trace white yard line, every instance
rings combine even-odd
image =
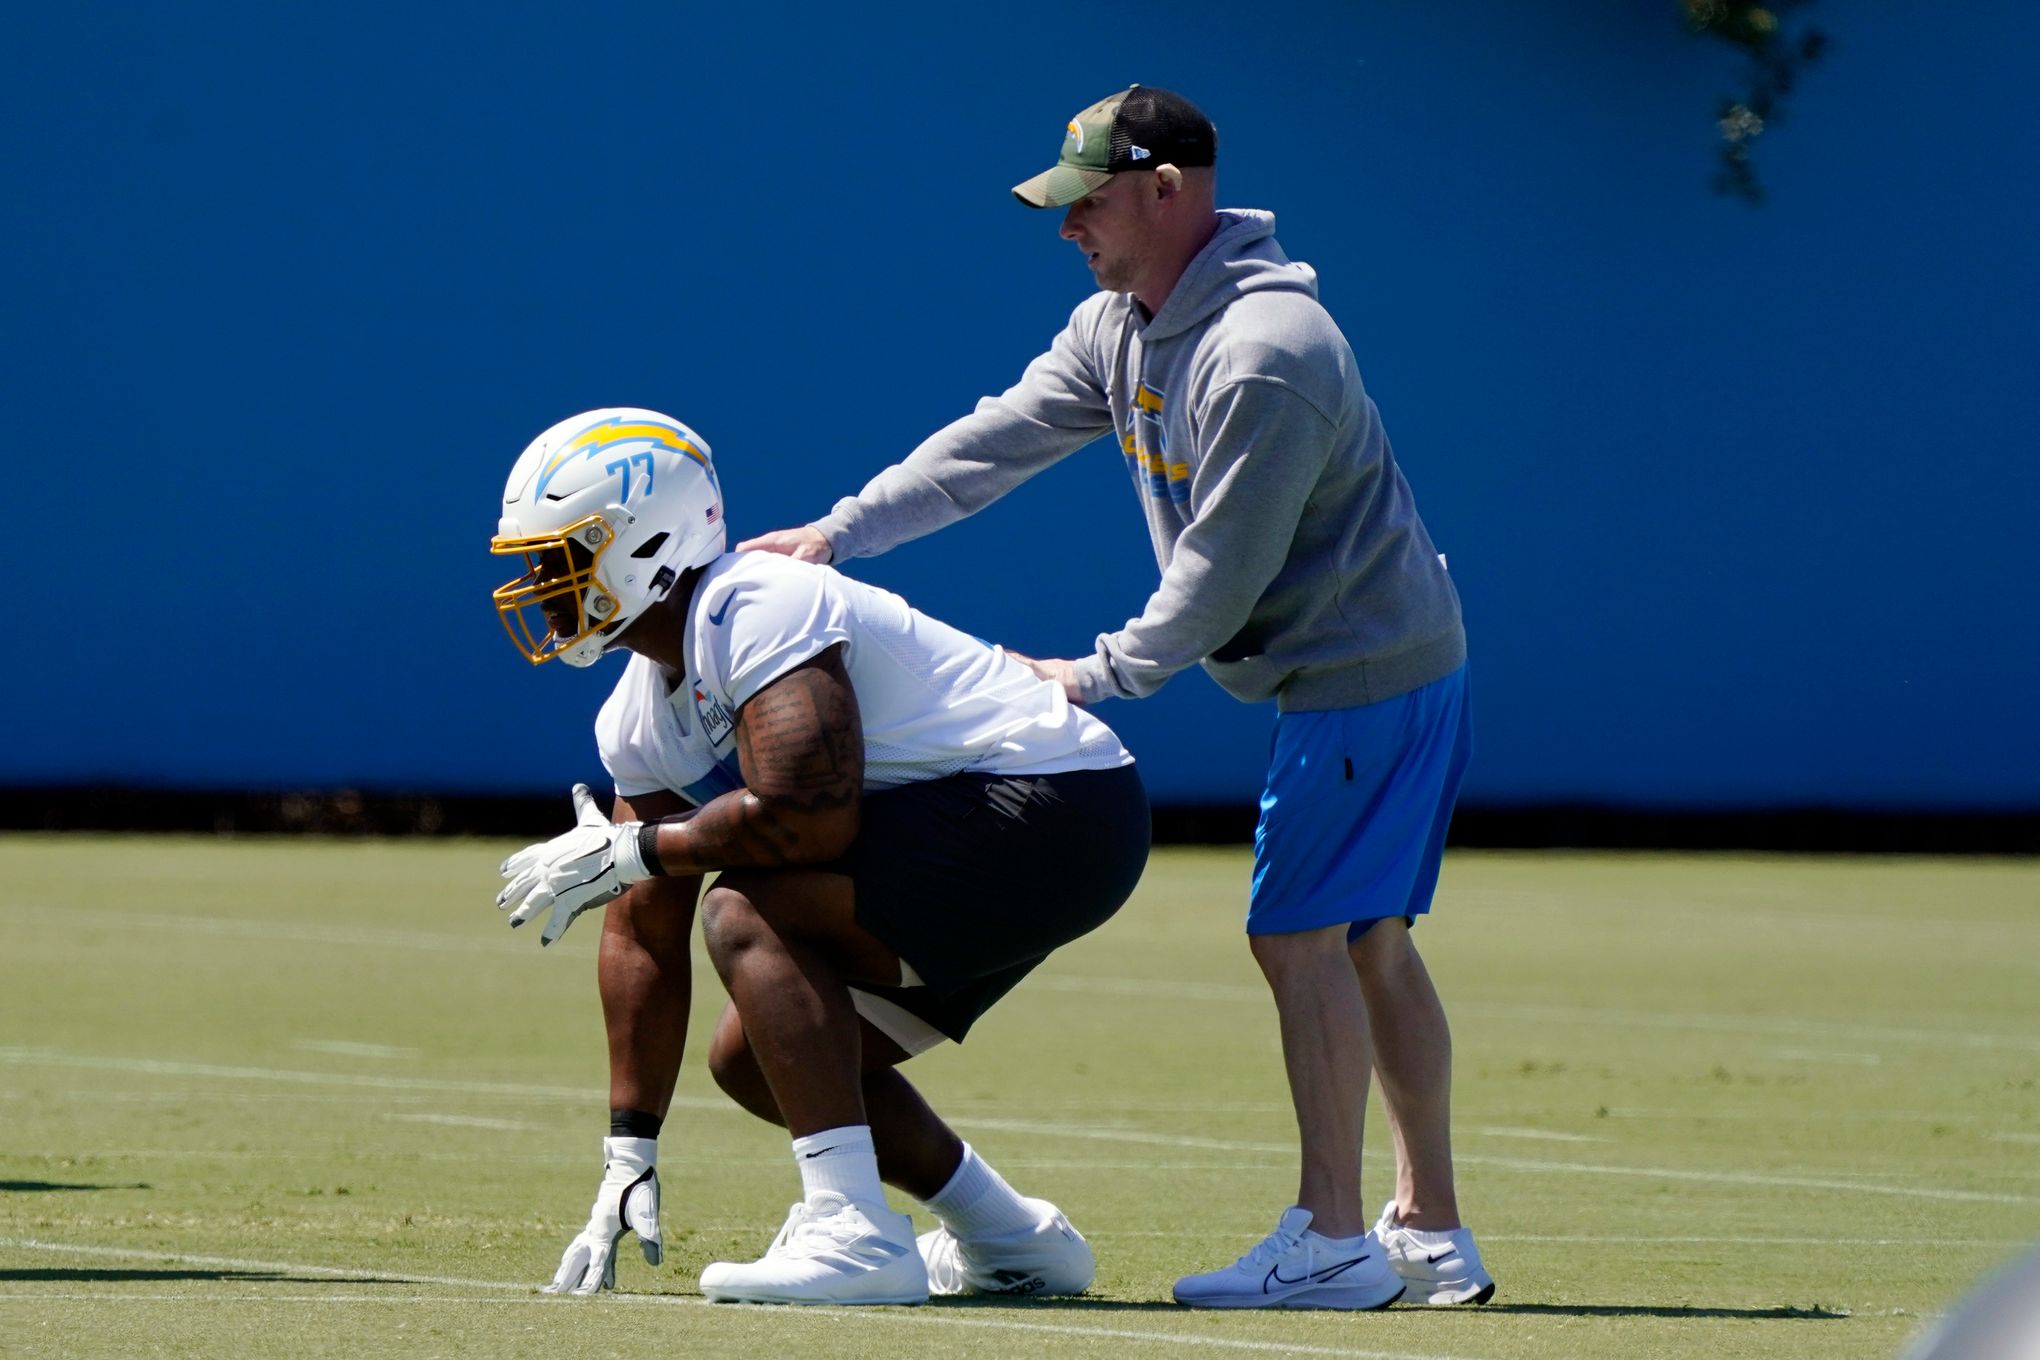
[[[385,1113],[380,1117],[386,1121],[416,1123],[440,1126],[511,1132],[531,1132],[542,1131],[542,1126],[524,1121],[420,1112],[422,1113]]]
[[[1657,1012],[1618,1008],[1505,1004],[1461,1000],[1448,1003],[1453,1015],[1505,1020],[1618,1027],[1627,1026],[1793,1038],[1875,1042],[2040,1052],[2040,1038],[2032,1033],[2004,1034],[1969,1030],[1867,1025],[1782,1015],[1742,1015],[1701,1012]],[[1267,988],[1257,985],[1070,975],[1038,975],[1028,978],[1026,990],[1200,1002],[1222,1001],[1268,1005]]]
[[[1780,1236],[1618,1235],[1576,1234],[1516,1234],[1479,1231],[1476,1238],[1484,1248],[1497,1243],[1529,1243],[1592,1246],[1692,1246],[1729,1245],[1763,1247],[1822,1247],[1847,1250],[1864,1248],[2008,1250],[2031,1245],[2030,1239],[1936,1238],[1926,1237],[1882,1238],[1836,1238]],[[1102,1230],[1085,1225],[1085,1236],[1092,1240],[1145,1239],[1210,1240],[1212,1233],[1209,1228],[1168,1230]],[[1242,1224],[1236,1230],[1243,1239],[1261,1228],[1260,1223]]]
[[[156,1261],[215,1269],[318,1276],[362,1282],[376,1280],[450,1288],[531,1292],[533,1285],[365,1268],[350,1268],[89,1244],[55,1242],[42,1239],[0,1237],[0,1248],[115,1260]]]
[[[113,1303],[203,1303],[215,1305],[240,1303],[263,1304],[369,1304],[427,1306],[498,1304],[558,1303],[565,1301],[549,1295],[527,1299],[498,1296],[463,1297],[452,1295],[417,1296],[350,1294],[297,1294],[205,1292],[201,1293],[103,1293],[87,1291],[21,1293],[0,1290],[0,1304],[41,1301],[66,1301],[96,1304]]]
[[[1266,986],[1163,979],[1145,979],[1049,974],[1034,974],[1026,980],[1027,991],[1054,991],[1063,993],[1192,1001],[1222,1001],[1271,1004]]]
[[[1476,1360],[1430,1352],[1385,1351],[1213,1336],[1178,1331],[1028,1322],[944,1313],[888,1309],[882,1312],[853,1308],[815,1308],[796,1311],[716,1305],[692,1296],[618,1293],[606,1296],[595,1306],[624,1305],[721,1308],[730,1318],[752,1317],[777,1323],[792,1316],[815,1316],[862,1321],[1135,1342],[1168,1349],[1187,1348],[1336,1357],[1346,1360]],[[521,1303],[544,1306],[573,1305],[576,1300],[536,1294],[531,1285],[430,1275],[54,1242],[37,1239],[0,1238],[0,1248],[114,1259],[158,1261],[213,1268],[328,1277],[353,1282],[381,1280],[446,1288],[512,1292],[522,1297],[446,1298],[402,1300],[407,1303],[440,1305]],[[80,1301],[190,1301],[268,1303],[325,1302],[389,1302],[385,1295],[344,1296],[206,1293],[186,1291],[161,1295],[134,1292],[114,1295],[85,1291],[18,1294],[0,1290],[0,1305],[10,1300],[75,1298]]]
[[[472,912],[473,932],[435,932],[411,930],[385,930],[356,926],[217,917],[183,913],[155,913],[96,908],[54,908],[9,904],[6,909],[11,918],[29,922],[42,920],[71,929],[99,927],[124,932],[153,929],[180,933],[303,944],[359,946],[392,950],[473,953],[480,951],[537,953],[537,946],[524,939],[513,938],[498,915],[488,910],[485,900]]]
[[[1874,1247],[1907,1248],[2006,1249],[2027,1245],[2026,1239],[1938,1238],[1919,1236],[1896,1238],[1833,1238],[1790,1236],[1744,1236],[1484,1234],[1478,1238],[1482,1242],[1606,1245],[1721,1245],[1826,1247],[1845,1248]]]
[[[1739,1172],[1723,1170],[1692,1170],[1541,1161],[1476,1155],[1455,1155],[1456,1163],[1522,1171],[1660,1179],[1717,1185],[1726,1184],[1835,1191],[1955,1202],[2018,1205],[2040,1203],[2040,1197],[1918,1186],[1896,1185],[1838,1178]]]
[[[420,1051],[415,1048],[333,1039],[305,1039],[294,1042],[293,1047],[303,1051],[333,1055],[379,1059],[394,1059],[416,1057]]]
[[[999,1167],[1025,1168],[1033,1170],[1108,1171],[1149,1171],[1164,1170],[1171,1176],[1192,1173],[1219,1173],[1264,1172],[1284,1164],[1265,1157],[1249,1161],[1174,1161],[1159,1164],[1151,1158],[1130,1160],[1103,1160],[1036,1158],[1008,1155],[1002,1152],[998,1159]],[[1258,1230],[1265,1236],[1266,1227],[1263,1223]]]
[[[2040,1036],[1910,1027],[1872,1026],[1775,1015],[1739,1015],[1699,1012],[1673,1013],[1615,1008],[1523,1005],[1457,1001],[1450,1007],[1455,1016],[1599,1026],[1631,1026],[1864,1042],[1881,1042],[2040,1052]],[[393,931],[351,926],[89,908],[55,908],[7,903],[9,915],[30,921],[46,919],[69,928],[98,925],[122,930],[149,929],[290,942],[460,952],[533,952],[525,941],[511,938],[483,908],[477,908],[473,931]],[[1026,990],[1189,1001],[1269,1004],[1265,987],[1257,984],[1058,974],[1031,976]]]
[[[1620,1120],[1671,1120],[1713,1122],[1760,1122],[1770,1124],[1789,1122],[1838,1123],[1917,1123],[1955,1125],[1972,1124],[2003,1117],[1948,1110],[1910,1110],[1897,1108],[1856,1111],[1838,1111],[1820,1108],[1794,1109],[1734,1109],[1711,1105],[1697,1105],[1690,1107],[1642,1107],[1610,1106],[1604,1118]]]
[[[946,1121],[953,1126],[1002,1131],[1037,1133],[1053,1128],[1066,1129],[1074,1135],[1100,1141],[1151,1143],[1162,1140],[1165,1145],[1216,1151],[1251,1151],[1275,1154],[1294,1154],[1294,1143],[1246,1142],[1181,1135],[1157,1135],[1145,1131],[1062,1125],[1048,1125],[1031,1121],[1013,1121],[987,1117],[949,1116]],[[1614,1140],[1583,1135],[1507,1126],[1470,1126],[1456,1129],[1454,1133],[1500,1138],[1571,1143],[1606,1143]]]
[[[1029,1099],[1029,1108],[1038,1113],[1065,1111],[1082,1114],[1108,1111],[1122,1116],[1156,1114],[1169,1115],[1188,1114],[1200,1116],[1222,1113],[1281,1115],[1286,1119],[1293,1115],[1293,1105],[1288,1101],[1225,1102],[1221,1101],[1160,1101],[1081,1099]],[[980,1111],[992,1114],[1012,1109],[1012,1097],[953,1097],[944,1095],[943,1111]]]
[[[1154,1133],[1142,1130],[1089,1127],[1072,1124],[972,1117],[947,1120],[955,1128],[1083,1138],[1087,1140],[1227,1152],[1253,1152],[1294,1156],[1296,1149],[1294,1142],[1251,1142],[1184,1135]]]
[[[89,1157],[113,1161],[230,1161],[250,1160],[317,1163],[343,1158],[354,1164],[370,1160],[389,1163],[436,1162],[473,1164],[477,1154],[472,1149],[459,1151],[391,1150],[386,1148],[327,1144],[303,1144],[290,1148],[171,1148],[119,1147],[90,1149]],[[588,1159],[584,1152],[529,1153],[493,1150],[487,1154],[490,1163],[549,1167],[586,1166]],[[783,1158],[768,1159],[775,1164],[783,1164]],[[765,1164],[767,1159],[758,1159],[757,1164]]]
[[[130,1072],[149,1075],[186,1076],[367,1089],[491,1095],[519,1099],[551,1099],[587,1103],[594,1086],[558,1086],[431,1077],[413,1077],[284,1069],[126,1057],[73,1054],[53,1050],[0,1046],[0,1065],[19,1065]],[[727,1099],[675,1095],[673,1103],[676,1107],[723,1112],[735,1109]]]
[[[1456,1001],[1449,1007],[1455,1018],[1462,1016],[1523,1022],[1702,1031],[1869,1043],[1925,1044],[1940,1048],[2004,1049],[2040,1053],[2040,1034],[1999,1034],[1960,1028],[1941,1029],[1867,1025],[1776,1015],[1738,1015],[1702,1012],[1662,1012],[1615,1008],[1523,1005]]]
[[[1854,1111],[1769,1109],[1728,1109],[1711,1105],[1687,1107],[1609,1107],[1602,1118],[1611,1121],[1785,1122],[1852,1123],[1917,1123],[1967,1127],[1998,1120],[2003,1117],[1950,1110],[1883,1109]],[[1029,1102],[1035,1111],[1111,1116],[1243,1114],[1278,1115],[1285,1124],[1293,1111],[1289,1102],[1126,1102],[1093,1100]],[[101,1085],[81,1088],[36,1091],[34,1099],[134,1104],[187,1103],[199,1097],[193,1088],[109,1090]],[[221,1104],[312,1103],[359,1105],[358,1095],[291,1090],[207,1090],[202,1099]],[[1011,1099],[943,1099],[943,1110],[968,1120],[970,1111],[991,1112],[1013,1108]],[[384,1100],[393,1105],[421,1105],[443,1100],[448,1088],[433,1082],[413,1094],[388,1094]],[[551,1098],[583,1108],[588,1104],[590,1090],[575,1088],[538,1088],[552,1093]],[[2040,1144],[2040,1133],[1977,1131],[1992,1141]],[[675,1101],[696,1109],[735,1111],[735,1107],[711,1097],[678,1097]],[[57,1066],[60,1053],[22,1049],[10,1060],[27,1063],[29,1053],[38,1053],[41,1065]],[[1501,1133],[1502,1126],[1463,1125],[1456,1131],[1501,1136],[1529,1136]],[[29,1100],[30,1092],[0,1089],[0,1101]],[[1578,1135],[1544,1135],[1567,1141],[1621,1141]],[[505,1098],[525,1099],[530,1087],[504,1091]],[[8,1051],[0,1048],[0,1064],[10,1061]],[[382,1083],[384,1078],[370,1076],[363,1079]]]
[[[1454,1158],[1461,1165],[1478,1165],[1510,1170],[1576,1175],[1599,1175],[1836,1191],[1949,1201],[2017,1205],[2040,1203],[2040,1197],[1850,1180],[1831,1176],[1812,1176],[1563,1162],[1461,1154]],[[1080,1125],[1011,1120],[954,1120],[959,1127],[1203,1150],[1294,1154],[1294,1144],[1247,1142],[1154,1133],[1140,1130],[1088,1128]]]
[[[33,1065],[379,1089],[472,1093],[585,1101],[588,1092],[580,1088],[259,1068],[135,1058],[67,1054],[23,1048],[0,1048],[0,1064]],[[1848,1179],[1832,1174],[1817,1176],[1543,1161],[1461,1154],[1459,1163],[1509,1170],[1572,1175],[1594,1175],[1833,1191],[1957,1202],[2020,1205],[2040,1202],[2035,1196],[1891,1184]],[[1145,1130],[990,1118],[968,1118],[951,1121],[961,1128],[1207,1151],[1293,1156],[1294,1143],[1246,1141],[1150,1132]],[[674,1096],[675,1107],[730,1113],[735,1108],[722,1098]]]

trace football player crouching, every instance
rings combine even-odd
[[[587,1226],[568,1248],[549,1290],[587,1294],[614,1284],[616,1244],[635,1231],[651,1264],[661,1259],[656,1148],[686,1042],[690,935],[698,897],[706,949],[731,998],[710,1045],[713,1078],[743,1108],[788,1130],[804,1193],[759,1261],[709,1264],[700,1285],[711,1300],[794,1303],[920,1303],[931,1293],[1077,1294],[1095,1275],[1091,1249],[1054,1204],[1020,1195],[932,1111],[898,1066],[936,1043],[963,1040],[974,1021],[1056,948],[1102,925],[1129,897],[1149,852],[1149,807],[1131,756],[1108,728],[1015,658],[833,569],[767,553],[725,554],[723,502],[708,444],[679,421],[649,410],[618,407],[571,417],[534,439],[508,477],[493,553],[522,557],[526,570],[494,596],[512,640],[530,661],[589,666],[613,647],[631,655],[595,724],[599,751],[617,792],[609,817],[577,786],[575,828],[509,858],[499,906],[552,943],[583,910],[608,904],[597,965],[610,1055],[612,1117],[602,1182]],[[882,1181],[922,1202],[937,1224],[918,1238],[886,1201]]]

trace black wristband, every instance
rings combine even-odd
[[[639,1110],[620,1109],[610,1111],[610,1136],[654,1139],[658,1137],[663,1121],[662,1116]]]
[[[644,822],[638,832],[638,854],[649,874],[653,876],[669,876],[660,861],[657,848],[657,831],[660,824],[656,822]]]

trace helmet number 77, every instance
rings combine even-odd
[[[642,463],[646,474],[645,492],[649,495],[653,487],[653,462],[651,452],[634,453],[625,459],[618,459],[605,465],[605,472],[618,474],[622,482],[620,503],[627,503],[629,499],[631,474],[629,468],[632,463]]]

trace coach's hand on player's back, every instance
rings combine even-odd
[[[636,1232],[646,1263],[657,1267],[663,1258],[659,1183],[655,1167],[657,1143],[651,1138],[611,1137],[604,1139],[605,1171],[588,1223],[567,1248],[554,1278],[541,1292],[588,1295],[615,1287],[615,1251],[626,1232]]]
[[[1007,655],[1030,669],[1038,677],[1063,689],[1070,702],[1081,705],[1083,701],[1080,683],[1077,678],[1075,661],[1064,659],[1039,660],[1007,649]]]
[[[826,564],[832,560],[833,551],[827,538],[818,530],[809,525],[798,528],[774,531],[737,543],[735,551],[765,551],[790,556],[796,560]]]

